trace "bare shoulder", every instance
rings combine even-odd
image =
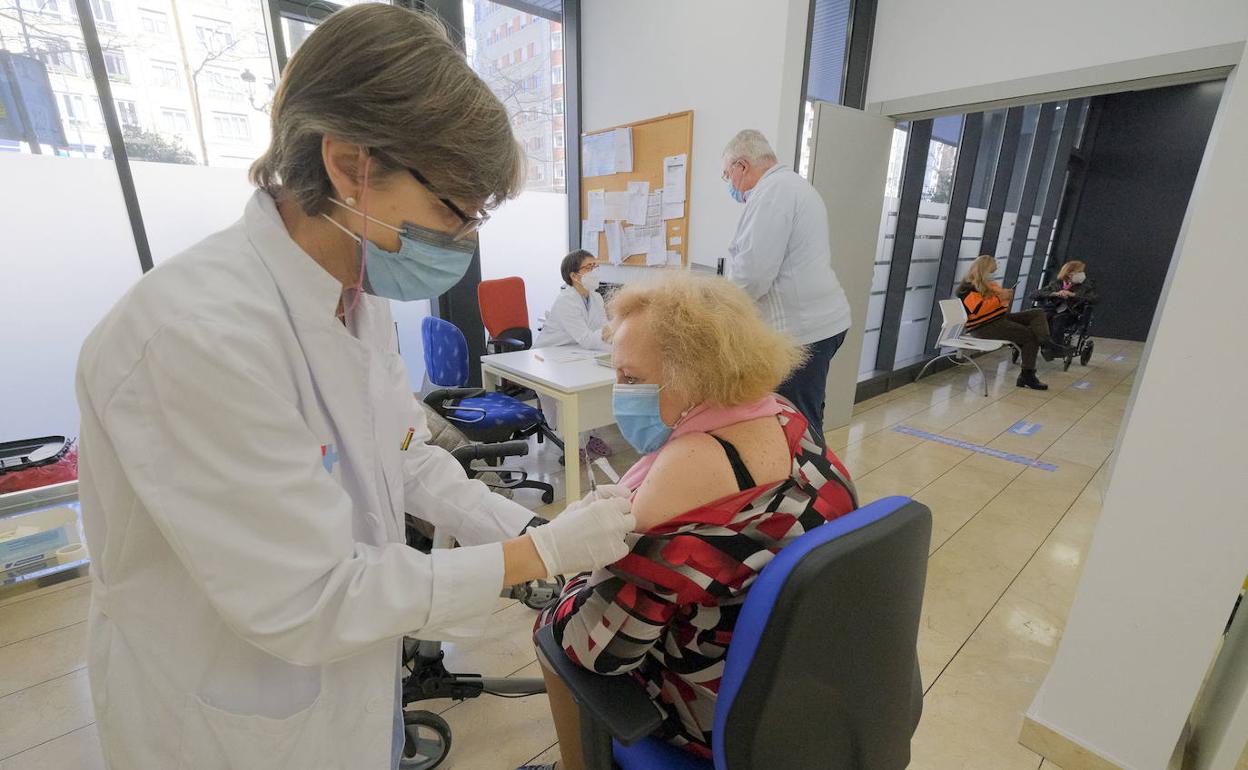
[[[633,513],[637,516],[638,528],[643,531],[669,520],[682,513],[731,494],[737,490],[735,478],[722,448],[711,435],[703,433],[695,433],[679,437],[665,446],[660,452],[634,499]]]

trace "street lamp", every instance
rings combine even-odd
[[[275,84],[273,80],[266,80],[265,82],[269,91],[269,99],[261,104],[257,105],[254,94],[257,76],[249,70],[245,68],[240,75],[240,79],[246,84],[249,103],[254,110],[264,113],[267,113],[272,99],[272,95],[275,88]]]

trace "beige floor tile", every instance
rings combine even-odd
[[[98,732],[95,725],[91,724],[0,762],[0,770],[104,770],[104,763],[99,741]]]
[[[857,443],[852,443],[841,452],[836,454],[855,479],[868,473],[919,444],[922,439],[891,431],[885,431],[869,437]]]
[[[6,607],[32,599],[45,597],[55,593],[88,584],[90,580],[89,576],[82,574],[71,576],[50,585],[42,586],[23,584],[0,589],[0,608]]]
[[[0,607],[0,648],[15,642],[80,622],[86,617],[90,601],[90,584],[81,584],[67,589],[30,597],[24,601]]]
[[[508,770],[517,767],[555,744],[556,738],[546,696],[542,694],[516,699],[509,699],[486,696],[467,701],[442,713],[452,728],[453,740],[450,756],[438,770]],[[539,665],[535,662],[516,674],[527,677],[540,677]]]
[[[559,744],[556,744],[550,747],[539,755],[528,761],[526,764],[537,764],[535,765],[554,763],[560,759],[560,753]]]
[[[969,451],[935,442],[923,441],[918,445],[886,463],[856,479],[860,501],[868,501],[891,495],[909,496],[933,482],[970,455]]]
[[[73,673],[18,692],[0,699],[0,757],[8,757],[84,727],[93,721],[89,683],[85,668]]]
[[[483,635],[468,642],[444,644],[445,664],[450,671],[494,677],[505,677],[535,661],[536,657],[532,637],[532,628],[538,612],[517,602],[493,615]]]
[[[86,641],[87,623],[81,622],[0,648],[0,698],[83,668],[86,664]]]

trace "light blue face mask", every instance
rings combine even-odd
[[[673,428],[666,425],[660,416],[659,393],[661,386],[654,384],[626,384],[616,383],[613,388],[613,412],[622,435],[639,453],[646,454],[658,450],[671,435]]]
[[[365,290],[377,296],[403,301],[435,298],[455,286],[467,271],[476,248],[476,239],[454,240],[447,234],[405,221],[400,228],[367,216],[368,221],[398,233],[401,245],[397,252],[386,251],[370,241],[365,244]],[[327,215],[322,215],[360,244],[361,238]],[[362,216],[366,216],[344,203],[331,199],[333,203]]]
[[[746,203],[746,194],[742,192],[729,180],[727,183],[731,197],[738,203]]]

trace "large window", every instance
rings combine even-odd
[[[896,233],[901,179],[908,138],[908,123],[899,123],[893,134],[882,215],[870,295],[865,323],[864,340],[859,369],[861,378],[869,376],[875,372],[887,288]]]
[[[851,0],[812,0],[813,8],[808,65],[803,108],[798,170],[803,176],[808,176],[814,114],[812,101],[823,101],[840,104],[843,96],[843,78],[852,6]]]

